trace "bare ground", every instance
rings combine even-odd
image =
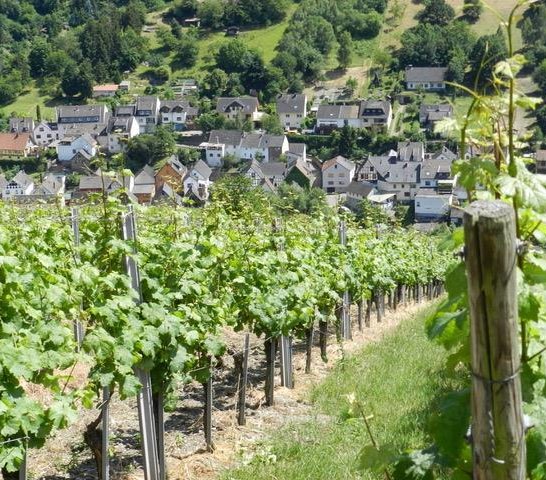
[[[250,458],[261,448],[259,444],[270,433],[289,423],[313,419],[318,422],[326,420],[316,413],[309,401],[309,394],[312,388],[320,382],[342,356],[342,348],[335,340],[335,335],[330,335],[327,365],[321,361],[318,347],[313,350],[313,373],[305,374],[305,351],[302,341],[294,342],[294,366],[295,388],[290,390],[280,386],[280,376],[276,375],[275,406],[265,408],[263,390],[265,366],[262,340],[251,337],[251,354],[249,360],[249,385],[247,391],[247,424],[242,427],[237,425],[235,406],[237,390],[232,357],[225,355],[224,367],[216,369],[214,386],[213,437],[216,448],[213,454],[206,452],[202,426],[203,390],[199,384],[186,385],[179,393],[179,400],[174,411],[165,415],[165,444],[169,478],[176,480],[207,480],[216,478],[222,471]],[[89,451],[83,442],[83,432],[87,424],[97,417],[99,410],[82,410],[76,422],[50,439],[42,449],[32,451],[29,456],[29,478],[48,480],[89,480],[97,478],[95,467]],[[122,401],[115,396],[111,403],[111,480],[143,480],[136,401],[132,399]],[[387,311],[382,323],[377,323],[373,317],[371,327],[359,332],[356,326],[356,312],[353,312],[353,340],[343,344],[344,354],[350,354],[364,345],[378,340],[400,322],[411,316],[424,305],[411,304],[395,312]],[[232,349],[241,350],[243,345],[242,335],[226,331],[226,337]]]

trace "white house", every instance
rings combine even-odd
[[[172,125],[175,131],[180,131],[185,129],[187,123],[192,121],[197,116],[198,110],[197,108],[191,106],[188,101],[182,100],[161,100],[160,105],[160,120],[161,124]]]
[[[392,107],[389,101],[385,100],[366,100],[361,102],[359,114],[362,128],[383,128],[388,129],[392,121]]]
[[[362,125],[359,117],[360,105],[319,105],[317,113],[316,130],[320,132],[326,132],[347,126],[358,128]]]
[[[376,194],[377,191],[374,185],[368,182],[362,182],[352,181],[348,187],[346,191],[346,204],[350,207],[355,208],[359,205],[362,200],[367,199],[372,195]]]
[[[33,192],[35,185],[34,180],[23,171],[21,170],[9,181],[5,182],[1,182],[4,184],[2,192],[2,199],[8,199],[19,196],[29,195]]]
[[[300,128],[303,121],[307,115],[307,97],[303,94],[280,94],[276,100],[276,109],[281,125],[287,130]]]
[[[325,162],[322,166],[322,185],[324,190],[328,193],[333,193],[346,192],[355,175],[356,167],[354,163],[341,156],[337,156]]]
[[[128,140],[140,134],[140,128],[135,116],[129,117],[113,117],[110,119],[107,131],[106,147],[109,153],[113,154],[121,152],[125,150]]]
[[[419,67],[407,66],[405,72],[405,76],[406,88],[409,90],[414,90],[421,89],[429,91],[438,91],[445,90],[446,86],[446,74],[448,69],[445,67]]]
[[[417,194],[415,196],[415,219],[420,222],[435,221],[449,218],[451,206],[453,202],[453,194],[442,194],[431,188],[427,189],[422,188],[418,190]]]
[[[256,97],[244,96],[246,97],[218,97],[216,111],[229,120],[239,120],[243,121],[247,120],[251,121],[258,120],[258,109],[259,103]]]
[[[278,160],[281,155],[286,153],[289,149],[288,138],[284,135],[275,135],[260,133],[245,133],[242,137],[237,153],[239,158],[244,159],[256,159],[265,163]]]
[[[50,123],[43,121],[35,125],[32,134],[33,139],[35,144],[42,147],[49,146],[53,142],[60,139],[58,125],[55,123]]]
[[[154,96],[141,96],[137,98],[136,105],[134,111],[134,115],[137,119],[140,131],[140,133],[150,133],[154,131],[159,119],[160,102],[158,97]]]
[[[215,168],[221,166],[223,163],[223,158],[227,155],[232,155],[238,157],[238,151],[243,133],[236,130],[212,130],[209,135],[208,141],[200,144],[200,147],[204,149],[206,162],[210,167]]]
[[[57,142],[56,148],[58,160],[62,162],[69,162],[80,150],[84,150],[89,156],[94,157],[97,153],[97,141],[93,139],[90,135],[86,134],[78,137],[65,137]]]
[[[203,161],[199,160],[189,171],[188,175],[184,179],[183,183],[184,187],[184,196],[193,196],[204,201],[208,199],[210,186],[212,185],[212,181],[210,179],[212,172],[211,168]]]

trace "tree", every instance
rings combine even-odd
[[[362,199],[360,202],[356,210],[356,217],[360,224],[366,228],[374,228],[378,225],[388,225],[392,223],[392,218],[380,205],[374,205],[369,199]]]
[[[79,69],[74,63],[65,68],[61,80],[61,88],[65,95],[72,97],[80,95],[83,98],[87,98],[91,96],[92,92],[92,86],[93,84],[90,69],[82,65]]]
[[[361,13],[353,10],[347,19],[347,27],[353,38],[375,38],[379,33],[383,24],[383,17],[378,13],[374,11],[367,13]]]
[[[268,115],[264,115],[262,119],[262,127],[266,132],[271,134],[280,135],[284,134],[284,130],[280,122],[278,115],[274,114],[270,114]]]
[[[237,38],[226,42],[221,45],[215,57],[217,67],[228,73],[238,72],[242,72],[249,62],[250,50],[242,40]]]
[[[203,0],[199,5],[197,9],[197,15],[201,20],[202,25],[209,28],[214,29],[220,29],[223,25],[223,21],[225,10],[225,3],[221,0]]]
[[[225,125],[226,120],[225,117],[221,116],[218,113],[214,112],[212,113],[206,113],[202,114],[197,118],[196,122],[199,129],[206,133],[210,132],[211,130],[222,129]]]
[[[223,95],[227,88],[228,76],[222,69],[215,68],[206,75],[201,83],[201,91],[203,95],[211,99],[215,97]]]
[[[463,13],[465,17],[469,22],[473,23],[477,22],[483,10],[483,6],[481,0],[465,0],[463,8]]]
[[[352,96],[356,90],[358,86],[358,81],[353,77],[349,77],[346,82],[345,85],[346,89],[350,96]]]
[[[284,183],[278,186],[276,208],[282,211],[297,212],[311,215],[326,211],[328,209],[326,201],[326,194],[322,189],[314,188],[304,188],[297,184],[291,183]]]
[[[48,43],[42,38],[38,37],[34,42],[29,53],[28,59],[31,75],[31,76],[35,78],[42,77],[45,73],[47,61],[50,50]]]
[[[340,155],[351,157],[357,148],[357,140],[358,136],[355,128],[349,126],[345,126],[339,130],[332,135],[334,141]]]
[[[154,164],[168,156],[173,154],[176,148],[176,144],[173,133],[170,129],[163,127],[157,127],[156,131],[152,134],[144,134],[131,138],[128,143],[125,155],[126,167],[136,171],[147,164]]]
[[[492,35],[487,35],[480,37],[473,48],[469,58],[471,67],[471,82],[477,81],[478,86],[483,87],[489,85],[490,79],[493,78],[493,71],[496,64],[508,57],[508,51],[503,33],[500,31]]]
[[[352,39],[350,33],[344,30],[339,36],[338,40],[339,46],[337,54],[337,58],[340,68],[345,69],[350,65],[353,52],[353,48]]]
[[[537,84],[540,88],[544,96],[546,92],[546,59],[541,61],[534,71],[533,75],[533,79]]]
[[[451,59],[448,64],[448,71],[447,69],[446,79],[451,82],[462,84],[464,80],[465,74],[465,70],[467,62],[467,56],[460,48],[456,48],[453,54]]]
[[[193,67],[196,63],[198,57],[199,49],[198,43],[196,39],[189,35],[186,35],[178,41],[177,46],[176,58],[182,67],[187,68]]]
[[[443,0],[428,0],[423,11],[419,15],[420,22],[438,25],[446,25],[454,19],[455,15],[454,9]]]

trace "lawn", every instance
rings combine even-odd
[[[272,435],[260,448],[267,455],[258,455],[248,464],[238,469],[226,472],[221,478],[225,480],[259,480],[263,479],[304,480],[322,480],[381,479],[385,476],[359,470],[359,455],[362,448],[371,444],[361,419],[347,419],[348,402],[347,395],[354,393],[363,406],[367,416],[372,416],[371,429],[379,445],[392,445],[399,450],[422,448],[428,443],[427,424],[439,397],[444,393],[460,387],[463,381],[450,379],[445,375],[443,367],[448,355],[444,349],[430,342],[424,334],[424,319],[429,310],[404,323],[378,343],[372,344],[336,367],[332,373],[311,393],[314,404],[313,419],[303,423],[290,425]]]
[[[36,106],[40,104],[42,118],[53,120],[55,115],[54,106],[65,103],[62,99],[54,99],[46,95],[41,95],[38,87],[32,82],[22,95],[21,95],[12,103],[0,108],[0,109],[4,114],[9,115],[13,112],[21,116],[29,116],[36,117]]]

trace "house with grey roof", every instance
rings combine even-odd
[[[146,95],[141,97],[137,97],[135,107],[135,111],[134,115],[137,120],[140,132],[141,133],[150,133],[154,131],[159,121],[159,98],[153,95]]]
[[[186,129],[186,125],[193,122],[198,113],[198,109],[190,105],[190,103],[186,100],[160,100],[160,123],[164,125],[171,125],[175,131],[180,131]]]
[[[35,187],[35,183],[33,179],[22,170],[21,170],[10,180],[6,182],[5,177],[1,183],[4,185],[1,191],[1,198],[5,200],[13,199],[20,196],[24,196],[32,194]]]
[[[65,105],[56,107],[56,122],[59,124],[106,124],[110,115],[108,107],[103,104],[91,104],[89,105]]]
[[[283,162],[269,162],[267,163],[261,163],[260,166],[263,174],[265,178],[269,180],[274,187],[277,188],[283,183],[286,177],[287,173],[287,164]]]
[[[419,112],[419,122],[422,127],[433,131],[435,126],[437,122],[446,118],[451,118],[453,115],[453,107],[448,104],[421,104]]]
[[[388,129],[392,121],[392,108],[391,103],[387,100],[364,100],[360,103],[359,116],[362,128],[375,128]]]
[[[281,125],[287,130],[292,130],[301,128],[303,121],[307,115],[307,98],[305,94],[287,94],[279,94],[276,99],[276,111]]]
[[[353,181],[348,185],[346,192],[346,203],[348,207],[353,208],[357,208],[362,200],[367,199],[372,195],[377,194],[377,189],[375,185],[371,183],[367,182],[363,182]]]
[[[128,141],[136,136],[140,134],[140,128],[136,118],[133,116],[128,116],[126,117],[114,117],[110,118],[105,134],[106,140],[106,149],[111,154],[119,153],[125,150]]]
[[[14,133],[30,133],[32,137],[34,126],[34,119],[31,117],[9,117],[9,132]]]
[[[397,148],[399,161],[406,162],[422,162],[424,159],[424,146],[423,142],[418,142],[405,141],[401,142],[398,142]]]
[[[258,111],[259,103],[257,97],[245,96],[240,97],[219,97],[217,100],[216,111],[229,120],[253,121],[258,118]]]
[[[35,144],[41,147],[45,147],[60,139],[59,129],[57,123],[41,121],[34,126],[33,131],[31,135]]]
[[[342,156],[338,155],[322,164],[322,188],[328,193],[341,193],[345,192],[355,176],[356,170],[356,166],[354,163]]]
[[[405,78],[406,88],[409,90],[416,90],[420,89],[428,91],[441,91],[446,89],[446,74],[448,69],[445,67],[414,67],[410,65],[405,68]]]
[[[420,186],[420,171],[422,166],[420,162],[410,162],[398,161],[398,162],[390,164],[386,173],[383,178],[378,179],[377,184],[378,190],[382,193],[395,193],[397,202],[411,202]]]
[[[359,115],[360,111],[360,105],[332,105],[326,104],[324,105],[319,105],[316,116],[316,126],[315,128],[317,132],[325,134],[329,133],[335,129],[343,128],[345,126],[350,126],[356,128],[360,127],[361,123]]]
[[[87,134],[86,134],[75,137],[67,136],[57,142],[56,147],[57,157],[60,162],[70,162],[77,153],[82,150],[92,157],[94,157],[97,153],[97,142],[94,138]]]
[[[447,221],[450,217],[451,206],[453,203],[453,196],[452,192],[444,193],[439,192],[435,189],[431,188],[421,188],[416,192],[415,199],[415,222],[430,222]]]
[[[257,159],[264,163],[277,161],[281,155],[285,154],[289,149],[288,138],[284,135],[275,135],[263,133],[244,133],[242,137],[238,150],[238,157],[242,159]]]
[[[203,202],[208,199],[210,192],[212,170],[203,160],[198,160],[194,166],[188,169],[188,173],[183,181],[184,196],[190,197]]]
[[[212,130],[209,134],[207,142],[201,142],[200,147],[205,151],[205,160],[208,165],[213,168],[220,167],[223,163],[223,158],[227,155],[238,157],[238,150],[243,136],[243,132],[236,130]]]

